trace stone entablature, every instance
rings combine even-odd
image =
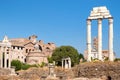
[[[87,18],[91,20],[102,18],[100,19],[107,19],[112,17],[109,10],[104,6],[100,6],[102,7],[94,7],[90,14],[91,15]]]
[[[3,41],[0,42],[0,67],[3,68],[10,68],[11,65],[10,64],[12,60],[19,60],[24,63],[33,64],[33,62],[29,62],[32,61],[34,59],[36,59],[37,63],[36,64],[43,62],[47,63],[48,61],[47,62],[47,57],[52,55],[53,50],[56,48],[55,44],[53,43],[44,44],[42,40],[37,41],[37,36],[33,35],[28,38],[22,38],[8,39],[8,38],[6,35],[3,40]],[[37,60],[36,58],[37,56]],[[27,61],[28,59],[29,61]],[[3,56],[4,55],[6,56]]]

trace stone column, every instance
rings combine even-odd
[[[98,56],[99,60],[103,61],[102,56],[102,19],[98,19]]]
[[[8,68],[11,68],[11,48],[9,48],[9,56],[8,60],[9,58],[9,63]]]
[[[68,65],[67,64],[67,60],[65,58],[65,68],[66,70]]]
[[[0,49],[1,54],[0,52],[1,59],[0,57],[1,61],[1,68],[3,68],[3,47],[1,45],[1,51]]]
[[[110,61],[114,61],[114,57],[113,46],[113,18],[109,18],[109,59]]]
[[[70,58],[68,59],[69,63],[69,69],[71,69],[71,59]]]
[[[91,61],[91,20],[89,19],[87,19],[87,55],[88,53],[87,61]]]

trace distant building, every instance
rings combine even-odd
[[[57,47],[56,46],[54,43],[50,43],[44,44],[42,40],[37,41],[37,36],[35,35],[33,35],[28,38],[18,38],[8,39],[8,38],[6,35],[3,40],[4,41],[0,41],[0,67],[3,68],[10,68],[11,65],[10,64],[12,60],[19,60],[24,63],[31,64],[38,64],[42,62],[43,62],[47,63],[48,61],[47,62],[47,57],[52,55],[53,50]]]
[[[98,38],[96,36],[93,40],[93,46],[91,47],[93,47],[91,51],[91,58],[94,59],[98,59]],[[109,57],[109,51],[107,50],[102,50],[102,58],[105,59]],[[87,51],[86,49],[84,52],[84,57],[87,61],[88,56]],[[114,59],[115,57],[115,52],[114,54]]]

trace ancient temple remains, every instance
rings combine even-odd
[[[91,61],[91,24],[92,20],[97,20],[98,22],[98,59],[102,61],[103,61],[102,54],[102,20],[104,19],[108,19],[109,25],[109,40],[108,38],[109,42],[109,46],[108,44],[109,51],[108,49],[109,53],[109,59],[110,61],[114,61],[114,59],[113,54],[114,56],[113,49],[113,18],[110,13],[108,9],[104,6],[100,7],[94,7],[90,14],[90,15],[87,19],[87,49],[88,57],[87,61]]]
[[[62,68],[69,69],[71,69],[71,58],[69,57],[67,58],[63,58],[62,61]]]

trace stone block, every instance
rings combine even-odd
[[[94,7],[90,14],[91,15],[87,18],[92,20],[93,19],[103,18],[107,18],[112,17],[110,14],[109,10],[106,10],[108,9],[104,6],[100,6],[102,7]]]
[[[101,16],[109,16],[111,14],[107,13],[100,13]]]
[[[104,16],[104,18],[109,18],[113,16],[109,15],[108,16]]]

